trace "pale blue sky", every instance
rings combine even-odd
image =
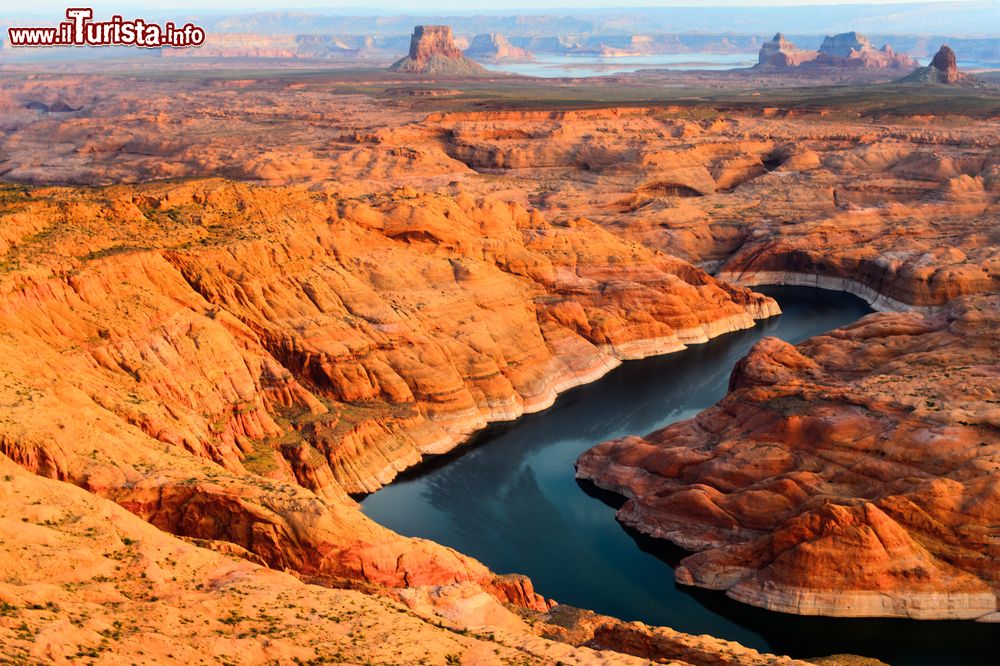
[[[355,14],[425,14],[433,12],[473,12],[477,11],[515,13],[519,10],[532,10],[557,9],[561,10],[605,8],[691,6],[792,6],[866,4],[910,4],[915,0],[713,0],[707,2],[696,0],[580,0],[544,0],[537,2],[526,0],[426,0],[418,2],[411,0],[376,0],[369,2],[354,0],[293,0],[283,3],[278,0],[205,0],[199,3],[188,0],[91,0],[85,3],[75,2],[76,6],[93,6],[98,15],[120,10],[132,15],[143,10],[221,11],[239,13],[274,10],[289,11],[297,9],[324,10],[335,13],[339,10]],[[0,0],[0,13],[33,13],[53,11],[61,12],[74,3],[66,0],[33,0],[29,3],[19,0]],[[937,0],[933,4],[960,2],[966,0]]]

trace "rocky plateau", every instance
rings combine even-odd
[[[0,633],[5,657],[27,660],[193,659],[388,661],[403,663],[796,663],[718,640],[613,620],[554,605],[524,577],[500,573],[444,546],[398,535],[365,518],[352,496],[373,491],[409,467],[455,448],[484,426],[548,407],[560,391],[600,376],[621,362],[678,350],[780,313],[776,302],[751,290],[757,284],[810,284],[858,293],[883,312],[797,347],[767,339],[737,366],[728,398],[701,415],[651,435],[602,444],[581,458],[577,474],[629,498],[618,517],[631,526],[694,551],[678,571],[678,581],[723,590],[738,600],[791,613],[996,619],[998,440],[996,326],[1000,280],[1000,121],[953,112],[867,117],[820,109],[652,105],[476,110],[450,100],[358,91],[316,76],[178,76],[170,90],[152,76],[7,73],[0,88],[0,499]],[[409,62],[462,57],[449,32],[426,30],[414,35]],[[29,105],[58,103],[69,110],[51,114]]]

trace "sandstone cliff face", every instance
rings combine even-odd
[[[597,377],[624,359],[669,352],[777,312],[774,302],[744,289],[731,289],[683,262],[626,243],[587,221],[557,227],[519,206],[402,192],[382,199],[348,200],[300,190],[274,190],[212,181],[92,192],[54,189],[8,197],[1,239],[8,263],[1,277],[5,412],[10,425],[0,435],[0,452],[37,474],[70,482],[112,500],[169,533],[236,544],[271,566],[327,583],[360,582],[399,587],[472,581],[504,600],[532,608],[548,607],[524,579],[497,578],[481,564],[436,544],[399,537],[365,519],[345,493],[371,491],[426,455],[447,451],[483,425],[546,407],[560,390]]]
[[[398,72],[436,76],[467,76],[487,73],[485,68],[466,57],[455,43],[450,26],[416,26],[412,36],[408,55],[391,66],[390,70]]]
[[[939,71],[946,82],[952,82],[958,79],[957,64],[957,60],[954,52],[948,45],[942,45],[931,61],[930,66]]]
[[[419,587],[377,594],[308,584],[289,574],[246,561],[246,553],[216,542],[182,540],[161,531],[106,500],[67,484],[33,475],[0,454],[0,607],[0,654],[5,662],[58,663],[82,659],[94,664],[147,663],[191,663],[207,659],[245,664],[327,661],[346,663],[447,663],[457,660],[481,664],[530,663],[600,664],[638,666],[649,662],[636,656],[544,639],[515,613],[470,583]],[[733,649],[729,643],[677,634],[670,641],[698,656]],[[713,663],[703,657],[694,664]]]
[[[895,53],[889,45],[885,45],[880,49],[876,49],[866,37],[855,32],[850,32],[826,37],[817,51],[800,49],[784,38],[783,33],[777,33],[772,41],[762,44],[758,58],[758,66],[779,68],[796,67],[803,65],[814,67],[886,69],[910,69],[918,67],[919,63],[909,55]]]
[[[804,614],[973,619],[995,614],[1000,578],[998,542],[993,534],[1000,509],[996,478],[1000,471],[995,361],[999,348],[992,330],[999,321],[996,296],[955,299],[941,314],[878,314],[795,348],[774,338],[761,341],[734,369],[729,396],[705,413],[642,438],[633,437],[606,443],[586,452],[578,462],[578,476],[631,498],[617,513],[621,522],[694,551],[677,569],[678,582],[725,590],[734,599],[769,609]]]
[[[898,80],[899,83],[922,83],[975,86],[981,84],[976,79],[967,74],[963,74],[958,71],[956,55],[948,45],[942,45],[928,66],[919,68],[907,76]]]
[[[526,50],[512,45],[501,33],[489,33],[476,35],[464,53],[468,57],[479,60],[499,61],[504,60],[530,60],[534,56]]]
[[[816,51],[801,49],[785,38],[783,34],[778,32],[771,41],[762,44],[758,56],[758,65],[764,67],[794,67],[815,59],[819,55]]]
[[[96,189],[0,189],[0,301],[3,415],[1,451],[29,470],[86,488],[173,533],[228,542],[250,557],[329,585],[471,585],[523,606],[547,608],[524,579],[497,577],[478,563],[428,542],[401,538],[365,520],[346,494],[374,489],[426,455],[446,451],[477,427],[546,406],[561,389],[596,377],[621,360],[669,351],[774,314],[774,303],[728,283],[809,283],[856,291],[884,310],[915,310],[933,317],[953,299],[995,292],[1000,271],[994,217],[1000,185],[996,119],[956,122],[916,117],[842,120],[778,109],[725,113],[667,108],[429,114],[400,105],[388,114],[384,99],[330,93],[328,83],[217,81],[180,85],[168,95],[145,81],[129,79],[126,90],[95,92],[94,79],[43,77],[17,85],[5,80],[4,176],[12,180],[88,184],[172,177],[226,176],[255,181],[254,186],[217,180]],[[869,529],[924,571],[941,571],[947,593],[912,583],[893,612],[954,615],[983,601],[981,572],[948,560],[879,496],[833,486],[838,507],[794,526],[812,540],[848,549],[872,546]],[[770,604],[784,608],[796,577],[813,586],[809,565],[784,569],[769,565],[784,592]],[[79,112],[43,115],[22,107],[26,99],[67,99]],[[864,575],[876,589],[905,576],[884,561]],[[829,612],[846,597],[823,600],[813,588],[802,612]],[[933,363],[934,347],[925,358],[914,350],[885,373]],[[951,527],[962,556],[973,560],[960,527]],[[961,525],[970,502],[941,524]],[[756,539],[777,529],[748,522]],[[860,594],[849,604],[874,605],[873,596]],[[831,356],[844,341],[827,337]],[[237,96],[249,112],[227,106]],[[878,455],[854,462],[878,466]]]
[[[885,45],[880,49],[876,49],[866,37],[855,32],[850,32],[831,36],[827,36],[819,48],[817,57],[813,64],[843,67],[855,67],[905,69],[917,67],[919,63],[913,58],[904,54],[896,54],[889,45]]]

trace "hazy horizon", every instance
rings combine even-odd
[[[548,0],[542,4],[515,0],[505,7],[482,0],[433,0],[417,8],[401,0],[380,0],[377,7],[361,7],[357,0],[295,0],[294,7],[277,7],[274,0],[208,0],[205,5],[187,6],[190,0],[172,3],[167,0],[91,2],[97,20],[120,13],[123,17],[156,20],[192,20],[211,32],[255,32],[267,34],[311,34],[374,35],[401,34],[421,23],[449,23],[458,32],[499,32],[507,35],[654,34],[688,33],[769,36],[778,31],[795,35],[829,35],[852,31],[870,35],[906,35],[992,38],[1000,36],[1000,0],[940,0],[933,2],[889,0],[717,0],[708,6],[688,0],[628,0],[628,7],[609,7],[609,0]],[[28,9],[0,8],[0,25],[52,25],[63,18],[67,0],[39,0]],[[540,17],[518,21],[514,17]],[[560,20],[546,22],[541,16]]]
[[[213,13],[219,12],[243,14],[265,12],[291,13],[301,11],[324,13],[347,13],[351,15],[420,15],[435,12],[448,12],[457,15],[479,14],[540,13],[551,11],[572,12],[589,11],[627,13],[633,10],[646,10],[688,8],[702,10],[731,7],[744,8],[824,8],[893,5],[928,6],[953,5],[984,6],[1000,6],[998,0],[939,0],[935,2],[906,0],[721,0],[709,3],[701,3],[690,0],[629,0],[626,6],[615,6],[607,0],[553,0],[542,3],[525,3],[519,0],[498,9],[497,3],[486,0],[437,0],[425,3],[418,9],[405,0],[382,0],[375,6],[366,6],[355,0],[340,2],[325,0],[297,0],[291,5],[283,5],[271,0],[216,0],[198,5],[166,0],[135,0],[127,2],[116,1],[109,2],[87,2],[87,6],[94,8],[95,13],[122,11],[136,12],[144,10]],[[64,10],[73,4],[63,0],[36,0],[30,9],[0,9],[0,13],[7,15],[31,15]]]

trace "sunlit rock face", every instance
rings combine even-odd
[[[785,38],[783,34],[778,32],[771,41],[763,43],[759,52],[758,65],[764,67],[790,67],[797,66],[815,59],[819,53],[812,50],[801,49]]]
[[[476,35],[465,52],[466,56],[479,60],[497,61],[508,60],[531,60],[533,55],[524,49],[512,45],[501,33],[489,33]]]
[[[984,84],[972,75],[959,72],[955,53],[948,45],[942,45],[928,66],[919,68],[907,76],[899,80],[900,83],[920,83],[953,85],[969,87],[982,87]]]
[[[416,26],[412,35],[408,55],[391,66],[391,71],[437,76],[466,76],[486,73],[485,68],[465,56],[455,43],[451,27],[442,25]]]
[[[955,299],[939,313],[880,313],[796,347],[770,337],[759,342],[734,370],[727,397],[697,417],[645,436],[608,442],[582,454],[577,475],[630,498],[617,514],[625,525],[696,551],[677,568],[677,582],[722,590],[739,601],[773,610],[810,615],[978,619],[996,613],[1000,550],[991,532],[1000,517],[1000,445],[995,364],[1000,345],[991,331],[1000,321],[1000,298],[987,295]]]
[[[184,79],[168,91],[151,79],[53,75],[0,81],[4,179],[43,187],[5,186],[0,197],[0,419],[0,452],[35,475],[71,483],[161,529],[324,584],[389,591],[415,612],[435,603],[479,608],[506,627],[488,598],[545,613],[549,605],[524,578],[498,576],[473,559],[426,541],[403,538],[367,520],[348,495],[376,489],[428,456],[448,451],[486,424],[542,409],[562,390],[597,377],[624,360],[674,351],[778,313],[776,303],[751,291],[755,283],[809,284],[858,292],[889,317],[798,348],[762,344],[741,367],[730,398],[661,447],[661,434],[632,440],[649,462],[631,460],[626,446],[603,453],[609,468],[666,484],[635,489],[635,525],[663,517],[651,495],[691,486],[674,500],[686,524],[664,528],[670,538],[704,551],[685,562],[683,581],[729,588],[735,598],[783,610],[840,614],[874,609],[881,613],[971,618],[989,607],[993,556],[982,533],[992,514],[992,342],[975,336],[995,329],[999,237],[993,223],[1000,182],[995,117],[955,123],[928,116],[889,117],[763,106],[734,111],[673,107],[469,111],[446,106],[450,83],[429,113],[421,98],[340,93],[325,80]],[[843,553],[864,553],[856,579],[816,575]],[[629,629],[614,636],[660,641],[660,633]],[[883,604],[871,594],[898,587]]]
[[[777,33],[771,41],[762,44],[758,58],[758,67],[786,68],[806,65],[810,67],[884,69],[911,69],[920,65],[915,59],[905,54],[896,54],[888,43],[880,49],[875,48],[868,38],[855,32],[850,32],[826,37],[817,51],[801,49],[786,39],[782,33]]]

